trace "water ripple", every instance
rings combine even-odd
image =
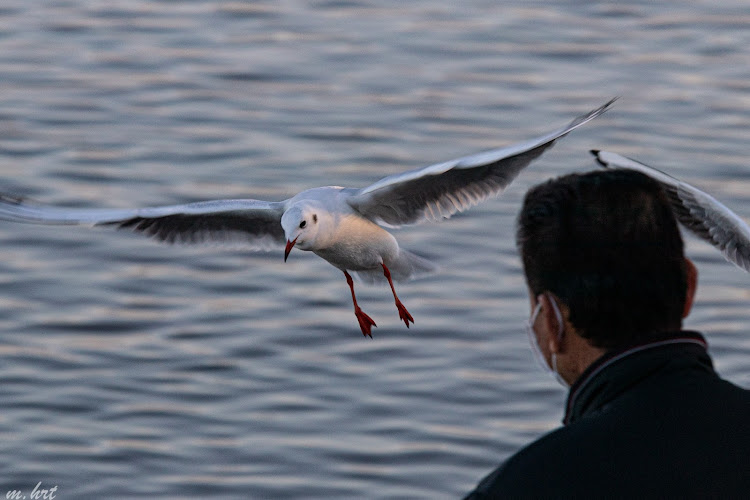
[[[614,95],[623,95],[613,111],[567,138],[519,178],[503,196],[443,223],[395,231],[404,247],[431,256],[441,267],[440,274],[397,287],[417,322],[408,331],[399,321],[388,288],[359,286],[359,303],[378,323],[371,341],[359,333],[342,273],[302,251],[284,264],[281,251],[255,255],[238,248],[161,246],[125,232],[0,224],[0,341],[1,377],[0,460],[3,487],[29,492],[40,481],[63,497],[368,498],[456,498],[517,448],[558,425],[565,394],[535,366],[522,331],[529,304],[512,235],[517,211],[526,188],[551,176],[594,167],[585,150],[606,147],[654,164],[711,192],[748,218],[747,131],[750,127],[747,7],[740,1],[679,6],[640,2],[613,5],[471,2],[442,6],[426,1],[207,2],[159,3],[138,1],[116,4],[7,0],[0,9],[0,179],[1,189],[69,206],[133,207],[223,197],[253,197],[279,200],[321,183],[363,187],[386,175],[525,139],[558,125]],[[718,371],[737,384],[750,387],[748,281],[709,247],[688,237],[687,251],[700,270],[698,301],[686,325],[706,332]]]

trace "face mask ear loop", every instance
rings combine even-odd
[[[559,309],[553,296],[549,295],[550,300],[559,326],[558,331],[558,340],[562,340],[564,332],[564,327],[562,315]],[[557,358],[556,353],[552,353],[551,356],[552,370],[555,377],[558,382],[564,387],[569,387],[569,385],[559,372],[557,366]]]
[[[537,305],[533,311],[530,319],[526,323],[526,331],[532,352],[536,361],[543,370],[548,371],[549,367],[544,359],[537,341],[535,333],[533,329],[533,325],[537,318],[541,309],[541,303],[537,303]]]
[[[564,331],[564,324],[561,312],[558,306],[554,297],[550,295],[548,295],[552,305],[554,313],[558,322],[558,341],[562,340],[563,335]]]

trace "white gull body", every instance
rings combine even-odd
[[[131,209],[69,209],[40,204],[0,193],[0,219],[16,222],[97,226],[108,225],[134,230],[167,242],[243,241],[252,249],[268,250],[286,243],[285,261],[293,247],[313,252],[344,272],[351,291],[356,316],[363,334],[371,336],[371,328],[375,323],[357,304],[350,271],[365,282],[388,280],[400,317],[408,327],[413,319],[396,295],[392,280],[401,281],[433,271],[436,267],[425,259],[400,248],[395,238],[382,227],[395,227],[446,218],[503,191],[524,168],[562,137],[606,111],[615,99],[576,119],[566,126],[526,142],[480,153],[386,177],[365,188],[321,187],[306,190],[287,200],[271,202],[248,199],[218,200],[178,205]]]
[[[750,227],[734,212],[710,195],[691,185],[649,166],[618,154],[604,151],[591,150],[601,166],[608,168],[622,168],[636,170],[651,177],[660,183],[667,193],[675,216],[682,225],[698,237],[718,249],[727,260],[750,273]]]

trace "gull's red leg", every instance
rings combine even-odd
[[[414,324],[414,320],[410,313],[406,309],[399,299],[397,295],[392,281],[391,274],[385,263],[381,263],[384,271],[384,274],[388,281],[394,297],[395,301],[399,314],[400,319],[404,321],[405,325],[409,328],[409,320]]]
[[[360,307],[358,306],[354,291],[353,280],[347,271],[344,271],[347,282],[350,288],[355,312],[359,325],[364,336],[370,336],[372,339],[371,328],[372,326],[376,326],[374,320],[362,311]]]

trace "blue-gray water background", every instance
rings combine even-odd
[[[535,366],[522,328],[530,310],[513,238],[515,217],[526,188],[551,176],[595,168],[588,149],[610,149],[655,165],[706,190],[744,216],[750,218],[750,9],[746,1],[585,2],[281,1],[145,1],[5,0],[0,8],[0,187],[44,201],[70,206],[135,207],[227,197],[282,199],[317,185],[364,186],[388,174],[519,141],[551,130],[616,95],[623,96],[609,113],[569,135],[522,174],[506,193],[448,221],[394,231],[403,246],[430,256],[442,267],[437,275],[396,286],[417,323],[408,330],[399,322],[388,287],[358,287],[360,303],[378,324],[371,341],[359,333],[343,274],[313,255],[295,250],[285,265],[282,248],[265,255],[218,247],[169,247],[127,232],[0,223],[0,492],[57,486],[57,498],[455,498],[516,449],[559,424],[565,392]],[[750,277],[689,236],[687,250],[701,271],[697,303],[685,326],[705,332],[719,373],[739,385],[750,387]]]

